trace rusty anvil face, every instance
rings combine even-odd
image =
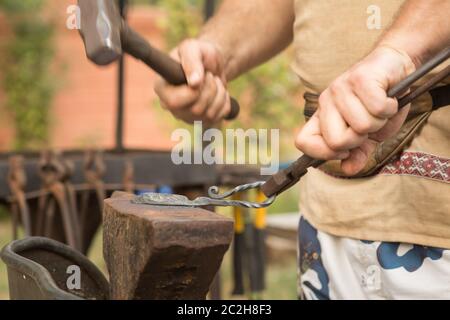
[[[211,284],[221,264],[223,257],[231,242],[233,233],[233,220],[211,212],[197,208],[142,205],[131,203],[136,196],[117,191],[112,198],[105,200],[104,211],[104,228],[103,245],[104,256],[110,275],[111,299],[153,299],[205,299]]]

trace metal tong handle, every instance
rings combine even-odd
[[[405,92],[416,82],[450,57],[450,47],[448,47],[423,65],[413,73],[388,91],[388,96],[394,98],[398,98],[399,110],[404,107],[423,94],[427,92],[450,75],[450,66],[448,66],[428,81],[413,91],[400,98],[401,95]],[[315,159],[307,155],[303,155],[286,169],[280,171],[269,178],[261,187],[262,192],[268,197],[276,196],[285,191],[297,183],[303,175],[307,173],[308,168],[313,167],[317,168],[327,161]]]

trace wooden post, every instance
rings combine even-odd
[[[132,203],[133,195],[118,192],[114,194],[112,198],[105,200],[104,211],[104,247],[104,256],[110,275],[111,299],[205,299],[211,284],[221,264],[224,254],[228,249],[232,239],[233,229],[233,220],[200,208],[139,205]]]

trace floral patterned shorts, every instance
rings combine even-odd
[[[298,250],[299,272],[299,289],[302,299],[450,299],[450,250],[410,244],[358,240],[333,236],[317,230],[302,217],[299,224],[299,241]]]

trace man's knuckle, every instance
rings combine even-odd
[[[366,80],[366,74],[364,70],[362,69],[355,69],[349,76],[349,83],[350,83],[352,87],[359,88]]]
[[[383,118],[392,113],[392,111],[387,102],[379,99],[375,99],[369,109],[370,113],[376,117]]]
[[[169,95],[165,100],[165,104],[167,108],[172,110],[176,110],[180,108],[180,100],[176,97],[172,95]]]
[[[164,101],[164,104],[167,108],[171,110],[175,109],[174,106],[175,106],[174,103],[174,99],[172,98],[167,97]]]
[[[217,95],[224,95],[226,92],[226,90],[221,80],[219,79],[217,79],[216,82],[216,89]]]
[[[208,111],[206,115],[206,117],[209,121],[213,121],[216,117],[216,113],[212,111]]]
[[[325,90],[319,97],[318,102],[320,107],[323,108],[327,105],[327,99],[328,101],[327,95],[329,94],[328,90]]]
[[[305,149],[307,145],[307,140],[304,134],[300,133],[301,134],[298,134],[295,140],[295,145],[297,149],[301,150],[305,150]]]
[[[327,136],[326,141],[327,145],[333,150],[340,150],[344,148],[346,144],[346,142],[344,139],[337,135],[332,135],[328,137]]]
[[[366,120],[360,120],[355,122],[352,126],[353,130],[359,134],[365,134],[370,132],[372,128],[372,123],[368,120],[364,119]]]
[[[193,115],[198,117],[203,115],[204,111],[204,110],[203,106],[197,104],[197,105],[194,106],[191,110],[191,112]]]
[[[345,85],[344,80],[340,79],[339,79],[335,81],[330,85],[330,92],[334,97],[340,95],[343,91],[345,87]]]

